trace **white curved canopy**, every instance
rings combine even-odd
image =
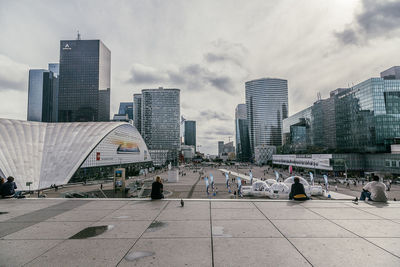
[[[284,180],[284,184],[285,183],[293,184],[294,183],[294,179],[295,177],[299,178],[300,182],[301,183],[305,186],[309,186],[309,184],[303,177],[297,176],[291,176]]]
[[[137,130],[131,125],[125,122],[86,122],[64,123],[45,123],[4,119],[0,119],[0,171],[5,177],[10,176],[14,176],[18,189],[27,190],[26,182],[32,182],[30,189],[46,188],[53,184],[66,184],[71,178],[76,171],[95,148],[109,133],[118,127],[129,125],[139,141],[141,147],[146,147],[143,140]]]

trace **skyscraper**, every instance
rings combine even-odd
[[[99,40],[81,40],[64,40],[60,41],[59,94],[58,111],[59,109],[59,122],[88,121],[108,121],[110,117],[110,82],[111,54],[110,50]]]
[[[43,69],[33,69],[29,71],[28,98],[28,106],[27,119],[28,121],[51,122],[57,122],[57,106],[58,84],[57,78],[55,77],[53,72]]]
[[[236,158],[238,161],[242,161],[246,162],[250,160],[251,155],[250,154],[250,148],[249,135],[248,131],[249,131],[248,125],[247,114],[246,104],[240,104],[236,106],[235,115],[235,124],[236,146]]]
[[[169,162],[177,166],[180,147],[180,89],[165,89],[161,87],[157,89],[142,89],[142,136],[148,147],[152,160],[155,165],[163,165]]]
[[[196,121],[186,120],[184,125],[184,143],[185,145],[194,146],[194,151],[196,151]]]
[[[133,102],[121,102],[119,108],[118,116],[119,115],[127,114],[129,119],[132,120],[133,118]]]
[[[134,121],[134,125],[141,134],[142,132],[142,94],[134,94],[133,97],[133,109],[134,107],[133,113]]]
[[[264,78],[245,82],[246,96],[247,117],[249,125],[249,134],[251,153],[254,157],[254,148],[261,145],[274,146],[278,146],[282,145],[282,120],[288,117],[288,87],[287,80],[274,78]]]

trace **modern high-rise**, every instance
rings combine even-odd
[[[178,165],[180,146],[180,89],[169,89],[160,87],[157,89],[142,89],[142,131],[141,133],[149,149],[150,155],[155,165],[164,165],[170,163],[174,166]]]
[[[97,121],[109,121],[110,117],[110,82],[111,60],[111,51],[99,40],[76,40],[60,40],[59,92],[58,113],[60,122]]]
[[[196,121],[189,120],[185,120],[184,125],[184,144],[189,146],[193,146],[194,147],[194,151],[196,151]]]
[[[253,157],[254,157],[255,146],[278,146],[282,145],[282,120],[288,117],[288,85],[287,80],[274,78],[262,78],[245,82],[246,98],[247,118],[249,125],[249,130],[250,150]]]
[[[141,134],[142,132],[142,94],[134,94],[133,97],[133,109],[134,125]]]
[[[246,162],[250,160],[251,155],[250,154],[249,129],[248,126],[247,113],[246,104],[238,104],[235,110],[235,126],[236,148],[236,160]]]
[[[43,69],[31,69],[29,72],[28,95],[28,106],[27,119],[28,121],[51,122],[57,122],[57,107],[58,85],[58,80],[52,71],[50,71]]]
[[[133,102],[121,102],[119,108],[119,110],[118,115],[122,115],[127,114],[129,119],[132,120],[133,118]]]

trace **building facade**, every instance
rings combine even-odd
[[[118,114],[121,115],[127,114],[129,119],[132,120],[133,120],[133,102],[121,102],[119,108]]]
[[[58,114],[60,122],[109,121],[110,117],[110,82],[111,60],[111,51],[99,40],[62,40],[60,43],[59,89]]]
[[[246,104],[238,104],[235,110],[235,127],[236,149],[236,157],[237,161],[246,162],[250,161],[251,155],[250,151],[249,130],[249,126],[247,118],[247,111]]]
[[[151,156],[155,165],[164,165],[170,163],[175,166],[179,163],[180,139],[180,89],[169,89],[161,87],[157,89],[143,89],[142,92],[142,135],[150,151]]]
[[[31,69],[29,72],[28,95],[28,106],[27,119],[28,121],[49,122],[57,122],[57,116],[58,112],[57,108],[58,100],[58,79],[53,72],[43,69]]]
[[[134,124],[137,129],[138,129],[139,133],[142,133],[142,94],[134,94],[133,97],[133,105],[134,111],[133,109]]]
[[[188,146],[193,146],[195,151],[196,151],[196,121],[189,120],[185,120],[184,125],[184,144]]]
[[[272,78],[264,78],[245,82],[246,98],[247,118],[249,125],[249,132],[250,148],[252,156],[254,156],[255,148],[257,146],[263,145],[270,146],[278,146],[282,145],[282,120],[288,117],[288,85],[287,80]]]
[[[396,79],[396,71],[399,67],[393,67],[381,73],[381,78],[370,78],[350,88],[340,88],[331,92],[329,99],[319,100],[310,107],[284,120],[284,137],[288,136],[282,150],[283,154],[302,153],[306,155],[322,153],[332,153],[332,158],[344,158],[352,169],[356,170],[381,171],[392,171],[393,167],[397,166],[397,157],[391,149],[400,135],[400,79]],[[302,145],[302,150],[296,150],[299,141]],[[335,170],[334,163],[331,170]]]

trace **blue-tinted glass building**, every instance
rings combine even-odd
[[[247,116],[249,127],[249,135],[251,154],[254,155],[254,148],[261,145],[276,146],[282,146],[282,120],[288,117],[288,85],[287,80],[272,78],[263,78],[261,79],[253,80],[245,83],[246,98]]]
[[[134,125],[141,134],[142,132],[142,94],[134,94],[133,97],[133,106],[134,110],[133,111]]]
[[[129,119],[132,120],[133,118],[133,102],[121,102],[119,107],[119,111],[118,114],[120,115],[127,114]]]
[[[43,69],[31,69],[29,72],[28,95],[28,106],[27,119],[28,121],[51,122],[57,122],[58,86],[58,80],[52,71],[50,71]]]
[[[239,161],[246,162],[250,161],[251,155],[250,149],[249,130],[249,126],[247,118],[247,111],[246,104],[238,104],[235,110],[235,126],[236,148],[236,159]]]
[[[196,121],[188,120],[186,120],[184,124],[184,144],[190,146],[194,146],[194,151],[196,151]]]
[[[111,51],[99,40],[62,40],[60,43],[59,89],[58,114],[60,122],[95,121],[109,121],[110,117],[110,81],[111,59]]]

